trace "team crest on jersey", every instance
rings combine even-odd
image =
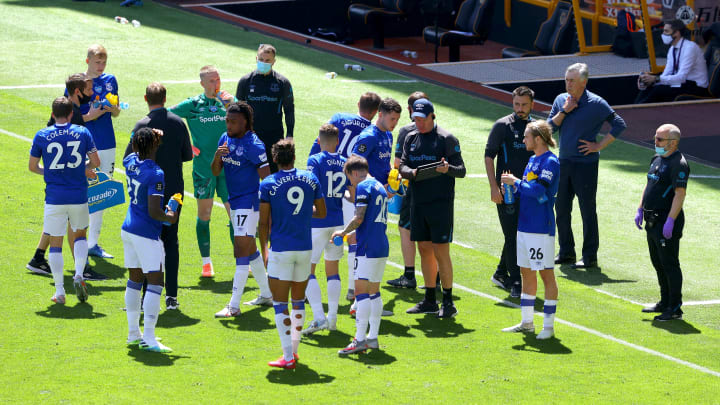
[[[249,87],[249,91],[250,93],[254,93],[255,89],[255,85],[250,85]]]
[[[102,91],[102,86],[95,86],[93,89],[95,93],[101,93]]]
[[[245,149],[241,146],[236,148],[235,153],[237,156],[241,156],[243,154],[244,150]]]
[[[112,83],[109,82],[105,84],[105,87],[108,92],[112,92],[113,91],[113,87]]]
[[[280,91],[279,85],[277,83],[273,83],[272,85],[271,83],[270,89],[272,92],[276,92]]]
[[[236,149],[236,145],[232,144],[228,145],[228,148],[230,152],[232,152]]]
[[[209,111],[214,113],[218,111],[218,107],[216,106],[210,106],[209,109]]]

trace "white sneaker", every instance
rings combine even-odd
[[[223,318],[236,317],[242,314],[239,308],[232,308],[229,303],[227,306],[215,314],[215,318]]]
[[[246,305],[259,306],[272,306],[273,302],[272,297],[264,297],[260,295],[258,295],[254,300],[243,303]]]
[[[543,329],[536,337],[536,339],[541,340],[549,339],[550,338],[554,336],[554,328],[543,328]]]
[[[521,323],[514,326],[502,329],[503,332],[516,333],[520,332],[525,333],[534,333],[534,324],[532,323]]]
[[[328,329],[328,323],[327,319],[322,319],[324,320],[318,321],[313,320],[310,324],[309,327],[301,331],[302,335],[309,335],[321,330]]]
[[[328,324],[328,330],[332,331],[336,331],[337,329],[337,318],[329,317],[327,318]]]

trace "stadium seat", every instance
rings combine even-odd
[[[460,46],[464,45],[483,44],[487,38],[490,28],[490,22],[492,15],[491,10],[492,0],[465,0],[459,8],[453,29],[449,29],[432,26],[425,27],[423,31],[423,37],[426,43],[430,43],[449,47],[449,62],[456,62],[460,60]]]
[[[554,55],[569,54],[573,52],[577,49],[577,36],[574,24],[573,9],[571,3],[560,1],[557,5],[550,18],[541,24],[534,45],[537,51],[530,51],[519,48],[506,48],[502,50],[502,58],[512,58],[545,55]]]
[[[369,26],[373,33],[373,47],[377,49],[384,49],[384,25],[386,20],[393,20],[400,21],[407,17],[417,4],[417,0],[377,0],[369,4],[359,3],[351,4],[348,9],[348,16],[351,22],[358,23]]]
[[[708,78],[708,86],[706,95],[694,95],[682,94],[676,97],[674,101],[681,101],[716,98],[720,98],[720,22],[716,22],[706,29],[703,34],[703,38],[707,42],[707,46],[704,55],[707,64]]]

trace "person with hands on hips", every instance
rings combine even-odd
[[[653,158],[647,176],[647,184],[644,190],[641,202],[635,217],[635,225],[641,230],[644,219],[651,262],[657,274],[661,297],[659,302],[642,310],[646,313],[661,313],[653,319],[659,321],[667,321],[675,319],[682,319],[682,285],[683,279],[679,261],[679,243],[684,225],[684,214],[682,208],[686,194],[687,183],[690,171],[687,161],[678,148],[681,133],[678,127],[672,124],[663,124],[657,130],[654,138],[656,154]]]

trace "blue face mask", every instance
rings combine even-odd
[[[262,74],[266,74],[271,71],[272,64],[259,61],[257,61],[257,70]]]
[[[660,155],[664,155],[666,152],[665,148],[663,147],[657,147],[656,145],[655,150],[656,154]]]

